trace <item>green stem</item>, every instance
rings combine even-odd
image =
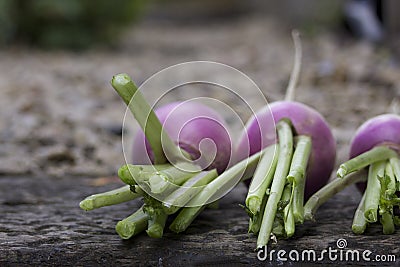
[[[349,175],[344,178],[337,178],[332,181],[323,187],[318,191],[311,196],[304,206],[304,216],[305,220],[314,220],[314,215],[319,207],[332,197],[332,196],[341,191],[348,186],[352,184],[366,180],[365,172],[356,172],[358,173],[353,173]]]
[[[158,210],[149,216],[148,227],[146,231],[148,235],[149,236],[153,238],[160,238],[163,236],[163,232],[166,222],[168,215],[161,210]]]
[[[396,191],[396,179],[393,170],[392,166],[389,161],[386,163],[385,172],[385,180],[387,180],[386,188],[384,193],[384,197],[387,199],[390,199]]]
[[[156,172],[165,170],[169,168],[173,168],[175,167],[170,164],[152,165],[137,165],[128,164],[121,166],[118,171],[118,175],[121,180],[122,181],[126,184],[131,185],[136,185],[138,181],[148,181],[149,177]]]
[[[383,177],[385,169],[385,162],[383,161],[372,163],[369,169],[367,184],[367,187],[365,193],[365,211],[364,215],[368,223],[376,222],[378,218],[377,211],[378,213],[378,208],[380,199],[381,187],[379,180],[379,177]]]
[[[257,214],[260,210],[261,205],[264,197],[266,197],[266,189],[270,186],[275,170],[277,163],[279,153],[279,149],[277,145],[273,144],[265,149],[265,153],[261,158],[259,163],[255,171],[254,176],[251,182],[246,199],[246,205],[253,214]]]
[[[393,219],[393,215],[389,212],[384,212],[385,213],[381,214],[381,218],[380,221],[383,227],[383,233],[386,234],[393,234],[395,231],[395,227]]]
[[[194,165],[189,163],[181,162],[170,168],[165,169],[154,174],[149,177],[148,184],[152,193],[158,194],[158,198],[162,199],[169,195],[181,185],[189,179],[196,175],[201,171],[200,167]]]
[[[176,189],[190,178],[199,173],[200,167],[184,162],[180,162],[174,165],[169,164],[155,165],[134,165],[128,164],[121,167],[118,172],[120,178],[125,184],[134,185],[138,184],[145,189],[146,192],[156,194],[157,199],[162,199],[169,195]]]
[[[312,142],[310,137],[306,136],[298,136],[296,141],[296,147],[294,152],[293,157],[288,176],[288,180],[293,182],[293,191],[294,189],[293,198],[293,213],[294,219],[296,223],[303,223],[304,219],[304,193],[306,180],[305,176],[309,158],[311,153]]]
[[[163,201],[163,208],[166,214],[172,214],[178,211],[182,207],[183,207],[196,195],[203,189],[205,185],[206,185],[218,176],[216,169],[209,171],[205,171],[201,172],[190,179],[186,182],[180,187],[167,197]]]
[[[389,148],[385,146],[376,146],[370,150],[351,159],[345,163],[341,164],[337,172],[337,176],[341,178],[352,172],[359,170],[372,164],[376,162],[388,159],[397,156],[396,152]]]
[[[142,129],[151,147],[154,157],[154,164],[161,164],[167,162],[166,154],[171,156],[172,161],[178,160],[187,161],[187,153],[182,154],[182,152],[163,129],[162,125],[158,119],[152,108],[148,103],[140,91],[127,74],[117,74],[112,79],[111,84],[129,108]],[[165,154],[163,148],[165,149]]]
[[[264,154],[265,150],[263,150],[248,158],[243,160],[225,171],[220,175],[204,187],[202,191],[196,195],[187,203],[187,207],[183,208],[175,219],[170,226],[171,230],[177,233],[185,231],[191,223],[204,208],[206,204],[207,204],[216,200],[215,198],[220,193],[226,192],[227,189],[231,189],[235,184],[232,183],[236,182],[246,171],[246,170],[254,168],[257,164],[261,156]]]
[[[268,197],[266,193],[265,192],[265,197],[263,197],[262,202],[260,208],[260,212],[256,212],[258,213],[252,215],[250,219],[249,226],[249,232],[251,232],[255,234],[258,234],[260,229],[264,213],[264,212]]]
[[[199,206],[195,207],[192,207],[184,208],[180,211],[178,215],[168,228],[175,233],[179,233],[185,231],[188,227],[199,214],[203,211],[206,206]]]
[[[385,161],[384,177],[378,176],[380,181],[380,192],[379,207],[380,221],[383,227],[383,234],[392,234],[395,230],[393,214],[393,210],[394,198],[396,198],[396,181],[390,161]]]
[[[365,213],[365,193],[364,193],[355,213],[353,220],[352,227],[352,231],[356,234],[363,234],[367,226],[367,222],[364,215]]]
[[[273,225],[274,220],[277,210],[278,203],[281,198],[282,194],[284,188],[290,165],[292,157],[293,151],[293,136],[290,124],[285,121],[286,120],[282,120],[277,123],[277,129],[279,140],[279,157],[270,192],[264,213],[262,222],[257,242],[257,248],[264,247],[269,241]]]
[[[398,186],[397,190],[400,191],[400,159],[397,157],[391,157],[389,162],[390,162],[391,165],[395,176],[397,181]]]
[[[141,194],[131,192],[129,184],[120,188],[109,191],[102,193],[96,194],[89,196],[83,200],[79,203],[80,208],[87,211],[99,208],[106,206],[114,205],[129,201],[137,198],[141,196]]]
[[[122,239],[128,239],[137,234],[143,231],[147,228],[148,222],[148,217],[144,212],[142,207],[134,213],[128,217],[118,222],[116,226],[116,231]]]
[[[293,214],[292,192],[292,188],[290,184],[287,184],[284,189],[282,196],[282,201],[287,202],[288,202],[284,209],[284,217],[283,217],[285,232],[287,237],[292,237],[295,231],[295,222]]]

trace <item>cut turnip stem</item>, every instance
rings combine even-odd
[[[277,125],[277,131],[279,139],[279,156],[271,187],[265,209],[262,222],[258,236],[257,244],[257,248],[261,248],[265,246],[269,241],[273,226],[274,221],[278,206],[278,202],[280,201],[286,181],[287,176],[289,171],[291,160],[293,152],[293,136],[291,128],[291,125],[284,120],[281,120]]]
[[[342,190],[348,186],[362,181],[366,181],[366,174],[362,173],[353,173],[343,178],[337,178],[332,181],[311,196],[306,203],[304,207],[304,220],[314,220],[314,216],[318,208],[328,200],[334,195]]]
[[[117,232],[122,239],[128,239],[146,230],[149,218],[148,218],[147,214],[143,212],[143,207],[139,209],[134,213],[121,221],[119,221],[115,227],[116,232]]]
[[[266,204],[268,198],[265,190],[264,195],[265,195],[262,200],[262,202],[260,206],[260,211],[256,213],[254,213],[248,212],[250,213],[249,228],[248,232],[251,232],[255,234],[258,234],[260,229],[263,217]]]
[[[384,180],[381,181],[381,183],[385,184],[386,182],[387,187],[385,188],[384,195],[385,198],[388,199],[397,191],[396,188],[396,180],[391,163],[390,164],[390,160],[388,164],[386,164]],[[393,158],[389,159],[391,160]]]
[[[116,231],[122,239],[128,239],[140,233],[146,229],[148,224],[148,218],[147,214],[143,212],[143,207],[139,209],[134,213],[128,217],[120,221],[116,224]]]
[[[164,169],[166,170],[161,170],[150,176],[148,180],[148,185],[150,190],[158,199],[162,199],[173,192],[175,190],[189,179],[196,175],[200,173],[201,169],[197,166],[194,166],[188,163],[184,163],[180,164],[179,163],[174,166],[170,168]],[[186,171],[190,168],[193,168],[189,171]]]
[[[395,175],[397,182],[397,186],[398,184],[397,190],[400,191],[400,159],[397,157],[394,157],[390,158],[390,164],[392,168],[393,172],[393,174]]]
[[[181,185],[194,176],[200,173],[201,169],[197,166],[194,166],[189,163],[184,162],[175,164],[175,166],[169,164],[155,165],[134,165],[128,164],[124,165],[119,169],[118,174],[121,180],[128,185],[138,185],[145,189],[146,192],[151,192],[153,196],[159,199],[163,199],[169,195],[175,190],[179,188]],[[190,172],[185,170],[191,168]]]
[[[287,203],[283,211],[283,217],[285,233],[287,237],[291,237],[294,234],[295,230],[295,220],[293,215],[292,202],[293,198],[291,197],[293,196],[292,192],[292,188],[291,184],[287,184],[284,189],[282,197],[282,201],[283,203]]]
[[[155,173],[159,171],[163,171],[169,168],[173,168],[173,166],[169,164],[155,165],[134,165],[128,164],[123,166],[118,170],[118,175],[123,182],[128,185],[116,189],[101,193],[96,194],[89,196],[80,202],[80,208],[87,211],[100,208],[106,206],[115,205],[135,199],[143,196],[144,192],[138,193],[131,190],[130,186],[134,186],[138,184],[137,181],[148,181],[149,177]],[[135,179],[133,175],[136,177]]]
[[[164,212],[160,210],[152,210],[150,211],[145,209],[145,213],[149,215],[148,227],[146,231],[148,235],[149,236],[153,238],[161,238],[163,235],[164,228],[167,220],[168,215]]]
[[[311,138],[307,136],[298,136],[296,139],[296,146],[290,168],[289,173],[287,178],[293,185],[293,210],[292,212],[296,223],[303,223],[304,219],[304,197],[306,169],[310,155],[311,151]]]
[[[167,163],[167,159],[165,155],[166,154],[173,156],[173,160],[178,161],[186,161],[189,157],[186,153],[180,150],[163,129],[162,125],[155,114],[153,110],[132,80],[127,74],[118,74],[113,77],[111,84],[127,105],[143,130],[149,142],[153,152],[155,164]],[[185,153],[187,157],[183,157]]]
[[[148,182],[149,178],[156,173],[161,172],[165,170],[170,169],[175,170],[174,166],[170,165],[171,164],[151,165],[137,165],[127,164],[122,166],[121,166],[118,171],[118,175],[122,182],[123,182],[128,185],[136,185],[141,183]]]
[[[246,199],[246,205],[252,214],[256,214],[260,212],[263,199],[265,197],[267,188],[269,187],[272,181],[273,175],[274,175],[279,153],[279,148],[275,143],[265,149],[265,152],[260,161],[255,172],[250,185]]]
[[[367,226],[367,222],[364,213],[365,215],[365,193],[364,193],[362,198],[356,211],[354,216],[352,225],[352,229],[355,234],[363,234]]]
[[[383,146],[378,146],[342,164],[341,164],[337,172],[338,177],[342,178],[346,175],[364,168],[373,163],[378,161],[383,160],[389,159],[396,156],[396,153],[391,149],[387,147]]]
[[[377,215],[380,197],[381,185],[378,179],[384,176],[385,165],[386,164],[382,161],[371,164],[369,171],[367,183],[367,187],[365,193],[366,194],[365,201],[365,210],[364,215],[368,223],[372,223],[377,221],[378,217]]]
[[[142,196],[141,194],[132,192],[129,185],[127,185],[116,189],[102,193],[92,195],[88,197],[81,201],[79,205],[82,209],[87,211],[107,206],[114,205],[133,200]]]
[[[379,215],[381,215],[380,223],[382,224],[383,228],[383,233],[386,234],[393,234],[395,231],[395,227],[393,219],[393,215],[389,212],[383,212]]]

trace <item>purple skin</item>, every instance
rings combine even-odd
[[[354,136],[351,142],[350,154],[350,158],[355,157],[369,150],[378,145],[386,145],[396,149],[399,153],[400,149],[400,116],[392,114],[384,114],[370,119],[360,126]],[[362,193],[366,187],[366,183],[358,183],[357,186]]]
[[[275,123],[284,118],[290,119],[295,129],[297,135],[304,135],[311,136],[312,140],[312,150],[307,169],[305,196],[305,201],[315,192],[328,182],[334,166],[336,154],[336,143],[330,128],[324,118],[314,109],[298,102],[288,101],[277,101],[264,108],[257,113],[246,125],[247,133],[246,139],[246,131],[241,138],[237,151],[237,161],[246,157],[249,150],[251,155],[259,151],[263,148],[276,142],[275,129],[275,125],[271,123],[262,123],[260,127],[255,117],[260,121],[271,122],[271,113]],[[260,128],[263,134],[261,136]],[[250,143],[250,149],[248,147]]]
[[[223,172],[229,164],[232,149],[230,137],[225,123],[222,117],[215,111],[209,107],[197,102],[173,102],[160,107],[155,110],[156,115],[162,124],[164,129],[176,144],[190,154],[193,160],[199,159],[199,163],[203,168],[208,169],[216,168],[219,173]],[[139,130],[134,139],[132,164],[151,164],[154,158],[149,144],[145,138],[143,131]],[[206,160],[202,156],[199,148],[200,142],[205,139],[213,142],[215,146],[210,146],[210,142],[200,146],[205,156],[214,154],[216,146],[216,155],[210,166],[206,166]]]

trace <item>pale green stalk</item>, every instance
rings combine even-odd
[[[380,198],[381,186],[379,181],[379,177],[383,177],[385,169],[385,161],[380,161],[375,163],[374,163],[369,167],[369,171],[367,183],[367,187],[365,193],[365,211],[364,215],[368,223],[376,222],[378,219],[378,215],[377,215]]]
[[[376,146],[370,150],[353,158],[342,164],[340,166],[337,172],[337,176],[341,178],[351,173],[364,168],[373,163],[395,157],[398,154],[391,149],[385,146]]]
[[[254,176],[251,182],[245,202],[247,207],[253,214],[257,214],[260,210],[261,205],[264,197],[266,197],[266,189],[270,186],[275,170],[277,163],[279,152],[278,145],[274,144],[265,149],[265,153],[261,158],[259,163],[255,171]]]
[[[361,171],[362,172],[353,173],[343,178],[337,178],[332,181],[323,187],[311,196],[304,206],[304,220],[314,220],[314,215],[319,207],[332,197],[332,196],[341,191],[348,186],[358,182],[364,181],[366,180],[366,176],[365,172]]]
[[[123,74],[118,74],[113,77],[111,83],[113,87],[127,105],[143,131],[151,147],[154,157],[154,163],[157,164],[167,163],[166,154],[171,156],[172,161],[188,161],[188,154],[183,151],[177,146],[163,129],[162,125],[158,119],[152,108],[148,103],[140,91],[129,76],[129,75],[122,73]]]
[[[141,194],[135,193],[130,190],[130,186],[126,185],[117,189],[89,196],[82,200],[79,205],[81,209],[88,211],[106,206],[114,205],[129,201],[137,198],[141,196]]]
[[[277,129],[279,140],[279,157],[270,192],[264,213],[263,218],[258,237],[257,242],[257,248],[264,247],[269,241],[273,226],[274,221],[278,206],[278,203],[281,198],[290,166],[293,153],[293,136],[290,124],[285,121],[287,120],[282,120],[277,123]]]
[[[367,222],[364,215],[365,213],[365,192],[359,204],[354,216],[352,225],[352,229],[355,234],[363,234],[367,226]]]
[[[308,162],[311,152],[312,146],[312,142],[310,137],[301,135],[296,137],[296,146],[287,179],[293,183],[293,209],[292,211],[294,219],[296,223],[303,223],[304,219],[304,195],[306,179],[306,173]]]
[[[136,235],[141,232],[142,232],[147,228],[148,222],[148,216],[144,213],[143,208],[143,207],[139,209],[134,213],[128,217],[120,221],[116,224],[116,231],[122,239],[128,239]]]

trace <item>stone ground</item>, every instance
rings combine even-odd
[[[221,62],[242,71],[256,83],[269,101],[283,99],[293,60],[293,47],[289,28],[273,18],[243,15],[239,19],[214,21],[205,25],[198,23],[184,25],[145,20],[132,28],[114,49],[97,48],[83,53],[59,51],[43,51],[18,47],[0,51],[0,193],[1,263],[65,264],[64,259],[80,265],[111,264],[134,262],[139,263],[174,265],[178,263],[209,264],[217,265],[225,260],[240,264],[257,263],[253,251],[255,239],[246,234],[247,216],[234,203],[243,202],[244,188],[222,204],[221,211],[206,211],[186,235],[176,236],[170,233],[160,242],[141,236],[132,241],[122,242],[114,232],[114,224],[130,213],[128,205],[85,214],[76,207],[83,196],[118,186],[112,177],[125,159],[122,152],[121,133],[128,142],[124,146],[129,159],[129,144],[138,126],[133,124],[122,127],[125,106],[108,83],[114,74],[126,71],[140,85],[153,74],[169,66],[187,61],[206,60]],[[303,35],[303,58],[300,82],[295,99],[318,109],[332,127],[338,145],[337,164],[347,158],[349,141],[356,128],[367,118],[390,111],[395,105],[400,93],[399,61],[387,46],[376,46],[356,40],[339,31],[321,31],[316,35]],[[375,234],[358,237],[351,234],[349,228],[353,212],[360,197],[353,189],[330,201],[326,212],[321,212],[321,223],[302,226],[294,240],[282,241],[282,248],[306,248],[310,246],[320,250],[332,244],[339,238],[347,238],[352,248],[365,249],[372,246],[379,252],[384,251],[399,254],[395,241],[399,235],[382,236],[377,229],[371,231]],[[204,95],[224,102],[232,107],[244,122],[250,115],[232,96],[217,90],[205,90]],[[191,91],[178,90],[164,97],[165,102],[192,97]],[[260,98],[251,91],[243,90],[244,96],[253,107],[262,105]],[[160,97],[160,88],[152,87],[143,92],[150,100]],[[227,217],[227,223],[213,220],[222,211],[234,212]],[[239,121],[230,115],[223,113],[232,129],[237,129]],[[338,224],[329,216],[336,213],[340,205]],[[203,246],[204,240],[212,240],[213,244]],[[231,132],[235,141],[238,134],[235,130]]]

